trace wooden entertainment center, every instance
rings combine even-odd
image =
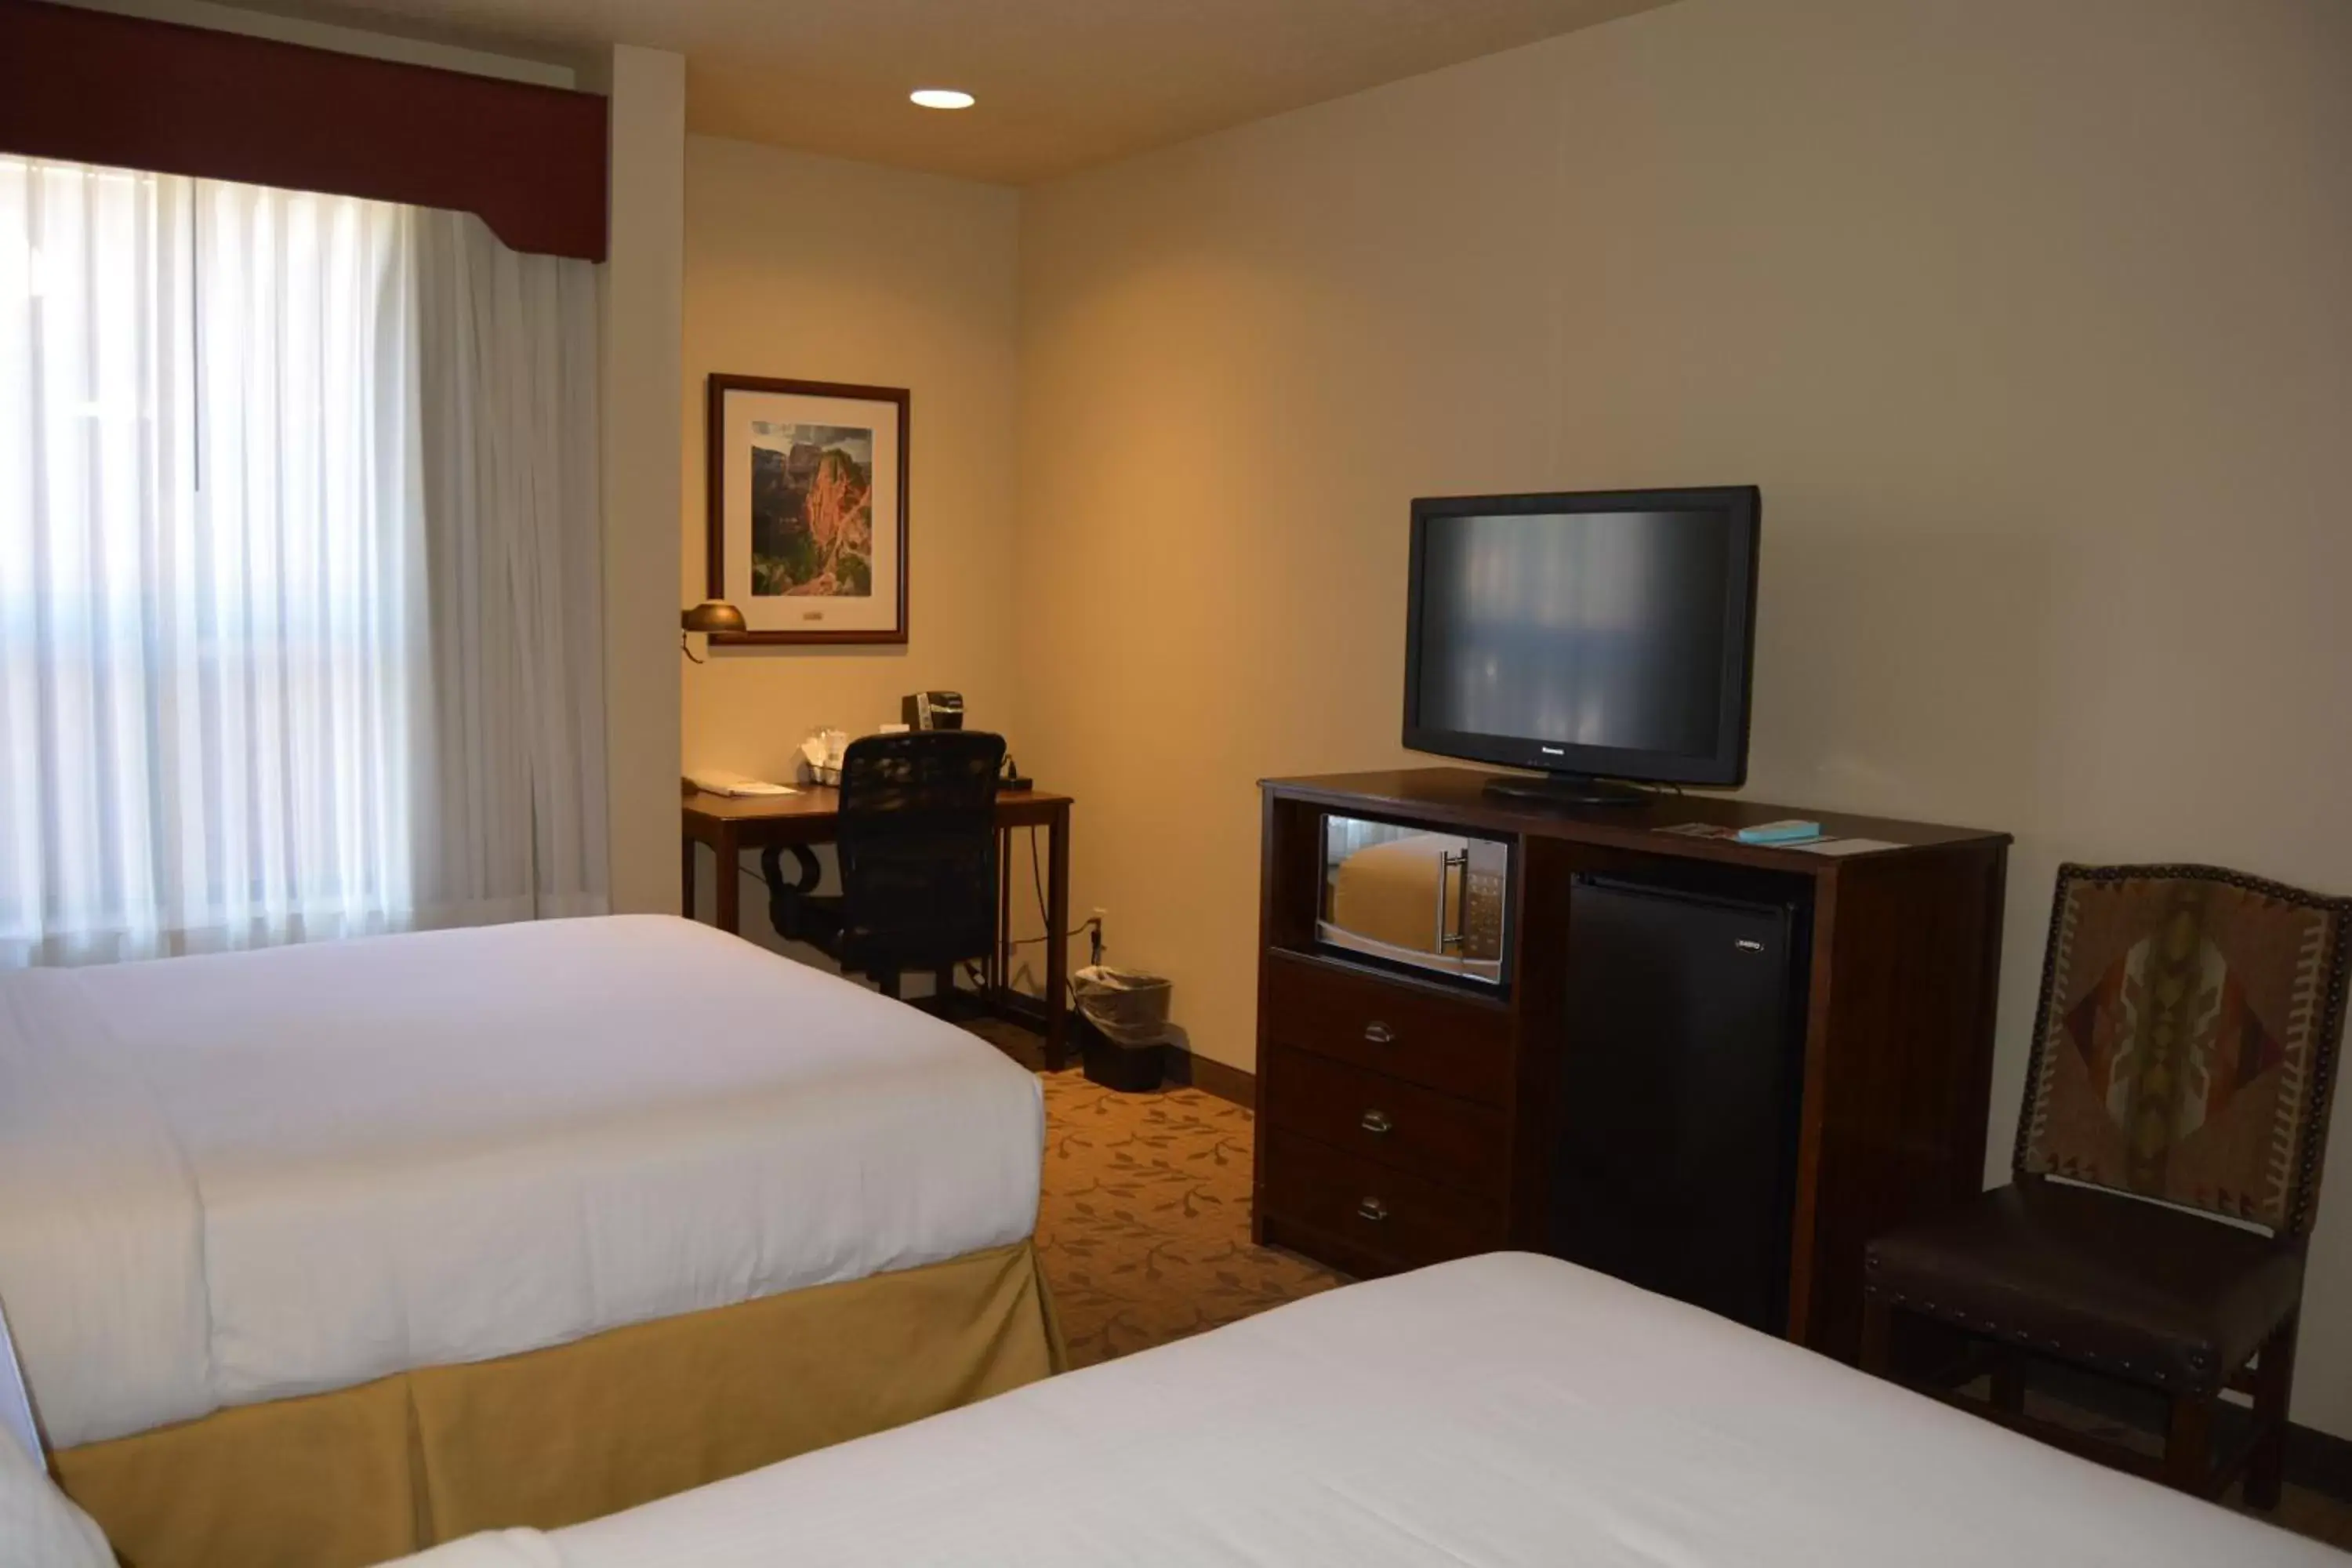
[[[1704,1295],[1714,1254],[1764,1247],[1746,1286],[1769,1278],[1770,1300],[1750,1321],[1843,1360],[1858,1352],[1864,1243],[1914,1213],[1979,1191],[1983,1171],[2008,836],[1661,792],[1639,805],[1565,807],[1496,799],[1473,769],[1435,768],[1267,781],[1264,785],[1255,1236],[1361,1276],[1491,1249],[1626,1248]],[[1346,944],[1326,916],[1341,830],[1369,843],[1412,839],[1391,860],[1466,841],[1507,869],[1477,885],[1501,933],[1498,958],[1480,973],[1426,973],[1368,943]],[[1884,844],[1843,857],[1664,831],[1693,823],[1735,828],[1795,816],[1818,819],[1828,835]],[[1468,855],[1435,857],[1435,950],[1459,947],[1475,900]],[[1773,1126],[1785,1123],[1784,1181],[1738,1180],[1740,1136],[1769,1163]],[[1784,978],[1772,976],[1774,930],[1785,931]],[[1612,1149],[1613,1172],[1585,1160],[1586,1145]],[[1655,1139],[1654,1168],[1633,1172],[1644,1139]],[[1596,1212],[1606,1191],[1622,1194],[1622,1215]]]

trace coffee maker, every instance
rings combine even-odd
[[[902,699],[902,721],[914,730],[960,730],[963,728],[964,706],[961,695],[954,691],[930,690],[908,694]]]

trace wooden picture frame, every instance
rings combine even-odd
[[[908,389],[713,374],[708,377],[706,404],[708,595],[743,610],[748,629],[709,637],[714,647],[906,643],[908,639],[908,551],[910,396]]]

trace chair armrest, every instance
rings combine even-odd
[[[780,898],[789,894],[806,895],[814,891],[821,879],[821,868],[813,851],[807,846],[793,845],[786,847],[769,847],[762,851],[761,860],[763,876],[772,896]],[[782,876],[781,856],[787,847],[795,859],[798,877],[796,883],[787,884]]]

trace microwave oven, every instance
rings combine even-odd
[[[1329,813],[1322,824],[1323,878],[1316,931],[1318,944],[1331,952],[1486,986],[1500,986],[1504,979],[1510,895],[1510,843],[1506,839],[1408,826]]]

